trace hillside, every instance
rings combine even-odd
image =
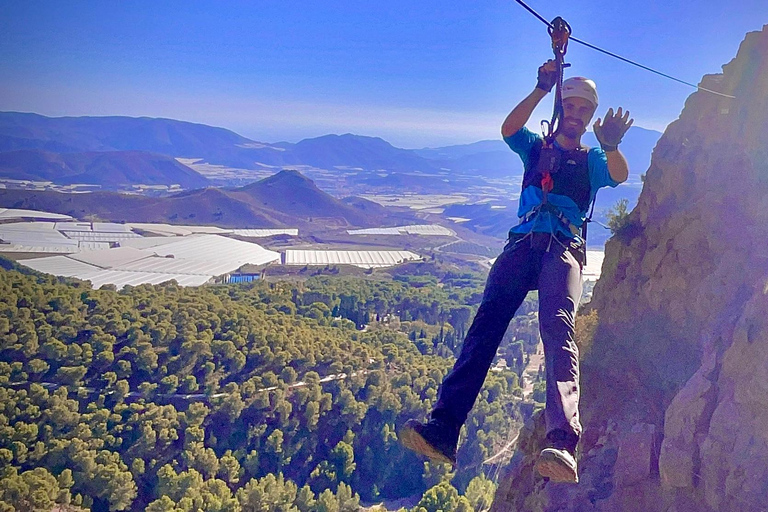
[[[119,222],[155,222],[177,224],[212,224],[223,227],[262,228],[285,227],[346,227],[376,227],[397,221],[390,219],[391,214],[382,208],[360,207],[360,201],[347,204],[318,189],[313,182],[296,171],[282,171],[273,176],[239,189],[226,189],[208,188],[189,191],[166,197],[152,197],[104,192],[81,194],[0,189],[0,206],[5,207],[33,209],[66,214],[78,218],[94,215],[101,219]]]
[[[0,257],[0,334],[0,392],[4,435],[0,437],[0,509],[9,511],[40,510],[146,511],[189,510],[220,511],[352,512],[360,510],[359,501],[407,500],[428,507],[438,493],[462,491],[463,510],[471,510],[470,503],[489,502],[494,486],[482,473],[482,460],[522,418],[518,372],[524,363],[521,343],[509,338],[500,351],[512,367],[491,374],[464,432],[467,443],[459,453],[462,469],[453,476],[442,464],[427,464],[399,444],[395,431],[407,418],[429,411],[439,383],[451,365],[458,339],[481,298],[482,278],[445,274],[428,282],[408,274],[397,280],[374,277],[356,279],[317,277],[303,281],[185,288],[172,283],[127,287],[120,292],[30,272]],[[515,333],[529,338],[536,328],[534,300],[529,300]],[[377,316],[399,319],[396,323],[377,323]],[[436,265],[424,264],[432,275]]]
[[[375,225],[377,221],[383,221],[350,206],[322,191],[310,180],[297,171],[287,170],[278,173],[270,177],[233,191],[230,195],[236,197],[257,207],[280,212],[300,219],[323,219],[342,218],[352,225]]]
[[[209,181],[197,172],[168,156],[140,151],[101,151],[74,153],[54,153],[42,150],[17,150],[15,151],[0,152],[0,178],[20,180],[49,181],[59,185],[80,184],[95,184],[107,189],[127,188],[134,184],[157,185],[170,185],[177,184],[184,188],[200,188],[208,185]]]
[[[607,244],[602,276],[597,283],[589,309],[597,323],[592,337],[582,329],[583,371],[582,413],[585,433],[581,446],[581,485],[568,487],[534,483],[530,465],[538,447],[536,429],[521,433],[520,448],[499,489],[493,511],[753,512],[764,511],[768,487],[768,410],[765,406],[768,377],[768,258],[764,245],[768,234],[768,133],[752,126],[763,126],[768,113],[768,25],[761,31],[748,34],[735,59],[725,66],[721,75],[705,75],[702,86],[736,96],[733,100],[702,92],[691,94],[679,119],[670,125],[656,147],[639,202],[622,228]]]

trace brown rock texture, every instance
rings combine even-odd
[[[768,510],[768,24],[762,31],[748,33],[735,59],[723,67],[723,74],[705,76],[700,86],[735,96],[735,100],[699,91],[689,97],[679,119],[669,126],[655,148],[640,198],[627,223],[607,244],[603,272],[588,309],[597,312],[599,322],[582,364],[582,412],[585,431],[580,446],[581,483],[572,487],[541,482],[532,471],[532,461],[539,447],[533,424],[521,432],[520,445],[500,485],[492,510],[511,511],[747,512]]]

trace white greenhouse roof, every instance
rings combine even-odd
[[[32,230],[10,229],[6,229],[0,224],[0,239],[6,242],[23,245],[60,245],[77,247],[77,241],[69,239],[57,231],[37,229]]]
[[[151,256],[136,261],[114,266],[113,270],[135,271],[172,274],[197,275],[215,276],[229,273],[237,269],[241,265],[228,262],[205,261],[176,258],[171,258],[156,256]]]
[[[233,231],[230,229],[226,229],[212,226],[173,225],[161,223],[130,223],[129,226],[133,229],[139,230],[164,236],[188,236],[192,234],[226,234]]]
[[[52,254],[71,254],[79,251],[78,245],[35,245],[13,244],[0,244],[0,253],[29,253]]]
[[[166,224],[138,223],[129,223],[130,227],[135,230],[151,233],[165,237],[178,236],[187,236],[192,234],[192,232],[186,229],[177,226],[173,226]]]
[[[214,226],[206,226],[184,225],[177,226],[186,229],[193,233],[200,234],[227,234],[232,232],[232,229],[227,229]]]
[[[232,239],[217,235],[194,235],[181,238],[171,243],[155,247],[151,249],[154,253],[160,256],[172,255],[177,258],[215,262],[225,262],[240,265],[247,263],[258,265],[269,263],[280,259],[279,253],[265,249],[259,245],[249,242]]]
[[[22,219],[27,218],[42,219],[59,220],[72,219],[72,217],[65,215],[33,210],[20,209],[0,208],[0,219]]]
[[[108,270],[103,270],[93,274],[81,277],[79,278],[90,281],[94,288],[99,288],[105,284],[110,284],[114,285],[119,289],[127,285],[136,286],[142,284],[159,284],[167,281],[174,280],[181,286],[199,286],[208,282],[211,278],[211,276],[171,274]]]
[[[138,238],[141,236],[132,232],[99,232],[77,231],[64,231],[64,233],[69,239],[97,242],[119,242],[127,239]]]
[[[267,237],[281,235],[298,236],[298,228],[289,229],[236,229],[232,230],[232,234],[239,236],[254,238]]]
[[[78,241],[78,247],[80,251],[97,251],[102,250],[109,249],[111,245],[109,242],[100,242]]]
[[[100,271],[101,269],[95,266],[75,260],[66,256],[53,256],[49,257],[21,260],[19,263],[38,271],[59,276],[85,278],[80,276],[86,276]]]
[[[393,266],[406,261],[420,259],[419,255],[409,251],[334,251],[312,250],[286,250],[284,259],[285,265],[334,265],[345,264],[368,268]]]
[[[53,231],[55,227],[56,223],[51,221],[17,221],[19,222],[4,223],[0,225],[0,230],[12,230],[29,232],[27,231]]]
[[[431,225],[413,225],[385,228],[373,228],[354,230],[347,230],[348,234],[357,235],[416,235],[439,236],[452,236],[456,233],[443,226],[433,224]]]
[[[71,255],[71,258],[103,269],[107,269],[133,262],[145,258],[152,256],[153,253],[144,251],[131,247],[119,247],[111,249],[99,251],[90,251]]]
[[[57,222],[55,225],[55,229],[59,230],[72,231],[84,231],[88,232],[92,231],[91,228],[91,223],[87,222],[77,222],[73,221],[71,222]]]
[[[138,249],[146,249],[168,244],[175,243],[182,238],[174,235],[172,236],[153,236],[137,238],[133,238],[119,241],[119,245],[122,247],[130,247]]]
[[[130,232],[130,226],[125,224],[102,222],[57,222],[54,228],[60,231],[81,232],[115,233],[125,233]]]

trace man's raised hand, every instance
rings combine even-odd
[[[615,150],[620,143],[623,137],[635,120],[629,117],[629,111],[623,112],[620,106],[615,114],[611,107],[606,114],[604,122],[599,117],[593,126],[595,135],[604,150]]]
[[[557,67],[555,61],[550,59],[538,68],[537,88],[541,89],[547,92],[551,92],[552,89],[557,82],[558,78]]]

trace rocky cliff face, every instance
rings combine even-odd
[[[578,486],[547,484],[536,477],[531,468],[544,427],[534,422],[521,433],[520,447],[500,483],[493,510],[693,512],[768,511],[768,26],[747,35],[735,59],[718,75],[704,76],[701,86],[736,96],[730,99],[703,92],[691,94],[679,119],[670,125],[655,148],[641,197],[626,226],[607,245],[603,273],[588,309],[596,311],[600,320],[589,348],[583,355],[582,412],[585,431],[580,448],[581,482]]]

